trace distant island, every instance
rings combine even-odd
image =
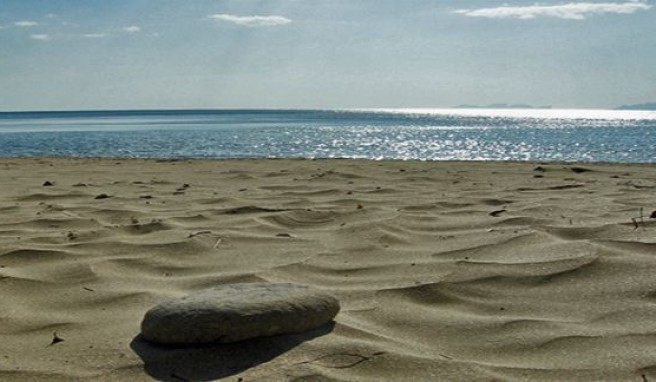
[[[656,110],[656,102],[652,102],[650,103],[637,104],[627,105],[623,105],[621,106],[616,108],[616,110]]]
[[[484,105],[480,105],[462,104],[454,107],[454,108],[469,109],[551,109],[551,106],[535,106],[524,104],[516,104],[494,103],[496,104]]]

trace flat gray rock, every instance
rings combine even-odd
[[[163,345],[182,345],[235,342],[251,338],[304,332],[321,326],[330,321],[336,316],[340,308],[338,300],[323,292],[304,286],[290,284],[245,283],[224,285],[201,291],[182,298],[163,303],[149,310],[142,321],[141,330],[144,340]]]

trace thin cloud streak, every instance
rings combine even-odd
[[[42,41],[46,41],[50,40],[50,36],[47,34],[33,34],[29,36],[32,39]]]
[[[270,26],[278,26],[290,24],[293,21],[283,16],[239,16],[227,14],[215,14],[208,17],[214,20],[228,22],[238,25],[251,27]]]
[[[131,26],[123,28],[124,31],[130,33],[136,33],[141,31],[141,28],[133,25],[134,26]]]
[[[587,16],[597,14],[629,14],[650,9],[652,6],[642,1],[631,1],[622,3],[595,3],[583,2],[549,6],[545,5],[521,6],[511,6],[505,5],[500,7],[472,9],[464,9],[456,10],[455,13],[471,17],[500,18],[534,19],[538,17],[552,17],[571,20],[584,20]]]
[[[84,34],[83,37],[88,38],[102,38],[106,37],[106,34],[102,34],[99,33],[95,34]]]
[[[20,21],[14,22],[14,25],[20,27],[32,27],[40,25],[36,22],[32,21],[28,21],[24,20],[26,21]]]

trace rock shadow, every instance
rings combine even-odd
[[[330,333],[334,328],[335,322],[330,322],[317,329],[302,333],[258,338],[235,343],[206,345],[194,347],[167,347],[155,345],[144,340],[140,334],[131,341],[130,347],[144,361],[144,371],[156,380],[176,382],[185,381],[209,381],[227,377],[237,374],[273,359],[304,342]]]

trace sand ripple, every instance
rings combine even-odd
[[[0,294],[3,302],[0,319],[0,380],[207,380],[378,381],[382,380],[469,381],[656,380],[656,234],[656,220],[646,217],[655,207],[652,188],[630,186],[656,183],[654,166],[585,165],[595,171],[573,172],[570,165],[542,164],[545,170],[536,177],[535,164],[384,162],[333,160],[165,161],[73,159],[19,160],[5,163],[4,176],[18,181],[0,184]],[[313,333],[203,349],[156,349],[138,341],[139,324],[145,311],[163,300],[226,282],[296,282],[327,290],[341,299],[343,308],[334,326]],[[51,344],[55,332],[63,341]],[[42,187],[47,178],[55,185]]]

